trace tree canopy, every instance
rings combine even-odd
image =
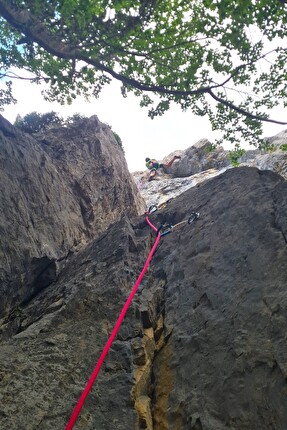
[[[33,134],[46,131],[46,130],[57,127],[65,127],[73,125],[76,126],[82,125],[88,118],[84,116],[79,113],[76,113],[71,116],[69,116],[65,119],[56,112],[52,111],[45,113],[39,113],[34,111],[22,117],[18,114],[16,120],[14,123],[15,126],[26,133]],[[109,124],[105,124],[110,128],[116,142],[120,147],[124,153],[123,143],[121,138],[112,128]]]
[[[98,96],[102,88],[114,78],[121,81],[123,97],[130,91],[140,97],[140,105],[148,107],[150,116],[162,115],[174,101],[184,110],[189,109],[198,116],[208,115],[213,128],[222,130],[223,138],[236,143],[243,137],[244,141],[257,142],[262,130],[262,121],[269,121],[281,124],[287,123],[268,117],[268,110],[278,105],[287,107],[287,49],[281,41],[287,36],[287,8],[285,1],[277,0],[83,0],[0,0],[0,48],[1,76],[7,86],[3,93],[2,104],[11,101],[10,78],[15,77],[15,69],[23,69],[32,73],[32,81],[39,83],[44,81],[49,83],[49,90],[45,93],[47,98],[69,104],[77,95]]]
[[[16,126],[25,132],[33,134],[45,130],[54,126],[59,126],[63,124],[64,120],[57,113],[53,111],[42,114],[38,113],[35,111],[24,116],[23,118],[18,115],[14,124]]]

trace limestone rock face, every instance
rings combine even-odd
[[[17,305],[27,301],[56,279],[60,268],[64,264],[66,256],[90,241],[110,225],[121,218],[124,214],[135,215],[144,211],[145,206],[129,174],[122,150],[117,144],[109,127],[101,123],[96,116],[83,121],[75,127],[53,129],[31,136],[20,132],[0,115],[0,203],[1,207],[0,228],[1,243],[0,252],[0,317],[7,313],[12,305],[13,313]]]
[[[154,204],[161,205],[179,195],[186,190],[222,173],[232,167],[228,156],[229,152],[220,147],[211,150],[211,143],[206,139],[202,139],[194,145],[183,151],[175,151],[164,158],[161,162],[166,163],[175,155],[180,155],[181,159],[173,163],[171,167],[158,170],[154,179],[150,182],[147,181],[149,175],[149,171],[139,172],[134,172],[133,176],[139,190],[146,202],[147,206]],[[287,151],[283,150],[284,144],[287,149],[287,130],[273,137],[266,139],[275,148],[270,152],[265,152],[257,149],[253,150],[249,150],[238,160],[241,166],[257,167],[261,170],[270,170],[279,174],[287,180]]]
[[[189,177],[195,174],[211,169],[221,170],[221,169],[225,168],[231,164],[228,158],[228,151],[225,151],[221,146],[211,151],[211,142],[206,139],[202,139],[184,151],[176,151],[164,159],[164,162],[168,161],[174,155],[181,155],[181,159],[179,162],[175,162],[170,168],[166,169],[166,172],[177,178],[185,177]]]
[[[265,153],[261,151],[257,150],[252,151],[248,151],[243,155],[239,161],[242,166],[246,165],[259,168],[261,170],[271,170],[281,175],[287,180],[287,130],[286,130],[270,138],[266,139],[268,142],[274,146],[274,149],[270,152]],[[286,149],[283,151],[284,145]]]
[[[286,289],[287,281],[287,225],[285,213],[287,206],[287,183],[271,172],[262,172],[248,168],[230,169],[223,174],[178,197],[166,210],[166,221],[174,223],[188,215],[188,211],[195,207],[202,216],[195,224],[178,232],[179,243],[170,236],[166,238],[159,253],[155,257],[154,265],[159,265],[166,255],[165,274],[167,281],[165,293],[165,328],[167,333],[171,333],[168,343],[157,355],[154,370],[156,383],[154,430],[177,428],[206,429],[285,429],[287,420],[286,409],[286,357],[285,332],[282,324],[286,317],[287,297]]]
[[[152,181],[148,183],[149,171],[141,172],[134,172],[133,176],[138,188],[146,203],[147,207],[154,204],[161,205],[200,183],[205,181],[222,173],[227,169],[232,167],[228,156],[228,152],[221,147],[211,150],[211,142],[206,139],[202,139],[189,148],[183,151],[175,151],[164,158],[161,162],[165,164],[172,159],[174,155],[180,156],[181,160],[176,160],[170,167],[158,169],[156,175]]]
[[[134,178],[140,192],[146,203],[147,207],[154,205],[161,206],[170,200],[175,198],[187,190],[195,186],[224,172],[227,168],[223,168],[219,170],[215,169],[209,169],[202,172],[185,177],[172,177],[159,170],[154,180],[148,182],[146,175],[141,172],[137,172],[133,173]]]
[[[174,225],[188,218],[192,210],[200,211],[200,218],[192,224],[184,223],[170,234],[162,237],[149,269],[145,276],[95,384],[87,399],[76,425],[76,429],[127,430],[211,430],[236,429],[285,430],[287,421],[287,347],[286,336],[287,314],[287,183],[281,176],[269,171],[260,171],[255,168],[242,167],[229,170],[184,192],[149,218],[157,226],[166,223]],[[0,380],[0,427],[4,429],[54,430],[64,428],[85,386],[123,305],[143,266],[156,235],[145,222],[144,217],[130,218],[126,216],[111,226],[77,253],[69,256],[57,280],[18,308],[16,313],[6,321],[6,339],[1,341]]]

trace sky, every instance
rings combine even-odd
[[[7,106],[1,114],[13,124],[18,113],[22,116],[34,111],[41,113],[54,111],[65,118],[76,113],[89,117],[96,114],[100,121],[109,124],[122,140],[128,167],[131,172],[145,170],[145,157],[161,160],[175,150],[184,150],[204,138],[209,139],[212,143],[220,134],[212,129],[207,117],[197,117],[189,111],[183,113],[178,106],[174,105],[163,116],[152,119],[148,117],[147,110],[139,106],[140,99],[129,93],[128,98],[123,98],[120,92],[120,84],[115,81],[105,88],[98,99],[91,99],[90,103],[79,97],[71,106],[63,106],[55,102],[51,103],[45,101],[41,93],[42,87],[25,81],[15,80],[13,84],[13,95],[19,102],[15,105]],[[265,122],[263,128],[265,137],[272,136],[286,129],[287,127]],[[271,116],[282,120],[287,116],[285,111],[276,109]],[[225,149],[231,149],[227,144]]]

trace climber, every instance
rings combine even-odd
[[[171,166],[176,159],[181,159],[181,157],[176,155],[166,164],[160,163],[154,159],[150,159],[148,156],[145,160],[146,162],[146,166],[150,171],[148,181],[150,181],[155,177],[156,173],[156,171],[160,168],[167,168]]]

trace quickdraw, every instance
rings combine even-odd
[[[188,219],[182,221],[178,223],[173,225],[171,224],[163,224],[156,230],[160,233],[161,237],[166,235],[170,233],[179,228],[185,224],[190,224],[197,220],[200,216],[199,212],[192,211]],[[156,205],[151,205],[147,212],[145,213],[149,215],[153,213],[158,209]]]

